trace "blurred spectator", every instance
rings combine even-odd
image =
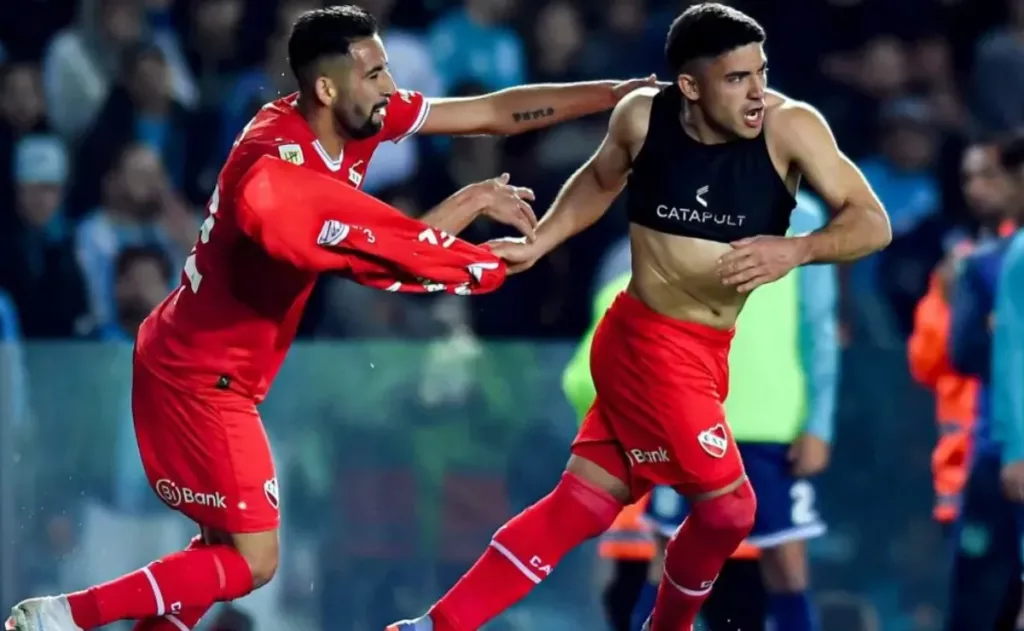
[[[6,206],[14,200],[14,184],[13,179],[15,146],[20,138],[29,133],[40,133],[48,130],[46,119],[46,103],[43,97],[41,81],[37,68],[29,64],[11,64],[0,71],[0,204]],[[7,215],[6,208],[0,216],[0,226],[8,225],[11,217]]]
[[[909,63],[906,46],[902,41],[890,36],[879,36],[868,41],[855,54],[837,55],[826,58],[824,65],[825,75],[836,83],[814,95],[835,131],[839,144],[847,154],[856,158],[873,153],[877,119],[880,105],[906,95],[909,79]]]
[[[582,74],[580,66],[583,59],[581,53],[586,40],[586,33],[582,15],[576,5],[567,0],[558,0],[544,4],[538,13],[534,28],[533,45],[534,69],[533,73],[540,81],[555,82],[579,80]]]
[[[647,0],[605,0],[606,8],[600,14],[603,22],[601,30],[584,36],[588,42],[582,59],[586,65],[587,73],[591,78],[624,78],[642,76],[661,71],[665,67],[664,54],[665,25],[650,19]]]
[[[30,135],[18,142],[15,152],[15,180],[16,184],[15,227],[0,231],[0,286],[11,295],[18,309],[24,336],[37,338],[67,338],[88,330],[88,301],[82,274],[75,260],[69,227],[61,209],[68,172],[68,157],[62,142],[54,136]]]
[[[936,135],[932,114],[926,102],[911,98],[888,102],[881,111],[881,131],[880,154],[863,161],[860,166],[889,213],[895,238],[908,233],[921,221],[939,210],[938,184],[929,169],[934,166],[936,155]]]
[[[119,251],[115,264],[114,298],[115,304],[115,319],[107,324],[100,332],[102,339],[131,341],[135,338],[138,328],[151,311],[172,291],[173,271],[166,254],[162,249],[150,246],[129,246]]]
[[[44,64],[44,80],[51,122],[56,130],[70,139],[76,138],[86,130],[102,106],[109,90],[118,73],[122,53],[130,46],[146,40],[151,34],[153,43],[160,47],[172,64],[173,83],[176,93],[184,102],[191,103],[194,96],[191,84],[187,77],[187,70],[176,62],[182,57],[174,38],[163,32],[151,33],[146,24],[142,4],[134,0],[80,0],[78,22],[57,35],[49,44]]]
[[[976,123],[982,132],[1006,132],[1019,127],[1024,120],[1024,83],[1018,79],[1024,75],[1024,43],[1021,38],[1024,27],[1024,0],[1008,0],[1010,23],[993,30],[981,39],[977,46],[972,81],[972,109]]]
[[[287,95],[298,89],[288,63],[287,46],[290,25],[280,24],[268,43],[266,55],[262,66],[251,68],[241,73],[229,91],[221,106],[221,134],[219,156],[226,157],[242,129],[265,103]],[[289,8],[296,3],[288,3]]]
[[[591,49],[584,47],[589,37],[583,18],[576,6],[568,0],[559,0],[544,5],[536,19],[533,36],[533,74],[539,81],[550,82],[579,81],[590,71],[584,68],[582,60],[589,58]],[[605,125],[591,121],[575,121],[548,129],[531,137],[535,145],[527,158],[528,168],[538,170],[531,177],[553,176],[560,180],[564,170],[573,170],[587,159],[604,134]],[[599,47],[613,44],[600,40]],[[516,139],[520,146],[530,141]]]
[[[113,169],[103,179],[103,203],[81,222],[75,236],[75,250],[80,264],[86,273],[92,313],[99,327],[106,327],[116,322],[114,280],[116,258],[122,249],[131,246],[150,246],[162,249],[171,261],[182,261],[184,250],[175,239],[175,219],[181,212],[166,184],[163,168],[156,154],[146,146],[135,144],[128,147],[123,151]],[[192,241],[199,226],[196,221],[192,227]]]
[[[489,92],[525,82],[526,66],[524,46],[518,34],[502,23],[514,9],[516,0],[464,0],[462,7],[453,9],[435,22],[429,33],[431,50],[440,73],[442,82],[446,90],[466,81],[475,81],[483,84]]]
[[[77,157],[76,184],[72,201],[75,213],[80,214],[94,207],[100,200],[103,176],[114,164],[120,151],[126,146],[136,142],[146,146],[159,155],[172,184],[180,190],[193,191],[197,188],[195,181],[195,160],[190,159],[196,143],[189,140],[199,133],[188,111],[174,100],[166,61],[159,48],[147,43],[129,47],[124,53],[122,80],[111,91],[95,122],[81,143]]]
[[[396,0],[364,0],[360,3],[377,18],[383,42],[388,54],[390,70],[397,86],[402,89],[420,92],[428,96],[441,96],[445,92],[425,37],[412,31],[396,27],[391,24],[392,14],[395,10]],[[363,190],[371,193],[407,182],[415,176],[419,165],[420,138],[414,135],[405,139],[400,143],[382,143],[374,153],[373,168],[368,170],[362,186]]]
[[[244,58],[243,41],[240,37],[240,28],[245,8],[243,0],[194,0],[188,4],[190,11],[190,22],[185,44],[186,58],[199,89],[201,109],[217,110],[231,89]]]
[[[96,332],[99,340],[133,344],[139,327],[144,319],[170,292],[173,272],[164,252],[156,247],[126,247],[118,254],[115,266],[115,319]],[[149,487],[136,444],[130,410],[130,401],[126,401],[124,416],[119,424],[113,451],[117,466],[114,478],[114,507],[125,514],[146,514],[161,513],[162,504]]]
[[[932,34],[917,41],[913,48],[911,71],[913,82],[925,95],[937,124],[947,132],[961,132],[966,126],[966,112],[956,80],[950,43],[940,34]]]

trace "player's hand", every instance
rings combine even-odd
[[[1024,503],[1024,461],[1016,461],[1004,465],[1001,472],[1001,482],[1004,495],[1009,500],[1016,503]]]
[[[503,224],[512,226],[530,241],[534,240],[537,219],[529,203],[536,199],[532,189],[509,185],[509,173],[503,173],[501,176],[470,185],[468,188],[481,208],[481,214]]]
[[[534,246],[524,238],[505,237],[488,241],[482,245],[489,249],[497,256],[506,262],[509,276],[526,270],[533,266],[540,257]]]
[[[664,82],[659,82],[655,74],[652,74],[645,78],[632,79],[618,83],[612,87],[612,91],[613,105],[618,103],[621,99],[637,89],[648,87],[665,87],[671,84]]]
[[[722,256],[718,261],[718,274],[725,285],[735,287],[741,293],[747,293],[760,286],[777,280],[808,260],[804,239],[775,236],[757,236],[730,243],[733,249]]]
[[[800,478],[813,476],[823,471],[828,465],[830,458],[830,444],[815,436],[806,433],[799,436],[792,444],[788,453],[788,458],[791,464],[791,470],[794,477]]]

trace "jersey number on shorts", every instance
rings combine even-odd
[[[815,488],[811,483],[805,480],[798,480],[790,487],[790,496],[792,501],[791,520],[794,526],[803,526],[819,521],[819,516],[815,507]]]

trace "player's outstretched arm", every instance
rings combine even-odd
[[[803,103],[791,102],[782,106],[775,131],[780,134],[789,155],[790,163],[795,165],[814,190],[824,199],[835,215],[825,227],[802,238],[805,249],[805,263],[838,263],[852,261],[882,249],[890,243],[892,235],[888,217],[881,203],[860,171],[840,150],[826,121],[817,111]]]
[[[496,221],[513,227],[530,240],[534,239],[537,220],[530,204],[535,199],[532,189],[509,185],[509,174],[505,173],[497,177],[469,185],[453,194],[440,204],[423,215],[420,219],[423,223],[452,235],[457,235],[479,216],[486,216]]]
[[[238,225],[244,233],[272,257],[305,271],[324,273],[341,273],[361,284],[391,291],[412,292],[449,291],[455,293],[483,293],[497,288],[505,278],[505,268],[493,253],[455,238],[408,217],[381,201],[328,177],[270,156],[261,156],[239,182],[235,196],[235,211]]]
[[[538,225],[533,243],[509,240],[498,240],[490,243],[491,249],[509,264],[510,273],[515,273],[529,268],[539,259],[570,237],[584,230],[604,215],[624,187],[632,167],[631,147],[644,137],[650,110],[650,94],[636,93],[621,102],[613,111],[606,136],[595,154],[567,180],[550,208]]]
[[[559,123],[614,108],[623,98],[640,88],[658,86],[657,78],[653,75],[647,78],[624,81],[599,81],[564,84],[540,84],[515,87],[475,97],[430,99],[429,113],[418,133],[422,134],[469,135],[512,135],[546,127]]]

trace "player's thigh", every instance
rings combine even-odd
[[[740,443],[739,447],[747,475],[758,499],[758,504],[754,527],[748,539],[750,543],[766,551],[778,547],[788,547],[790,551],[776,555],[781,559],[793,558],[794,552],[803,549],[802,542],[823,535],[828,529],[820,513],[817,500],[817,492],[814,480],[794,477],[787,457],[788,445],[769,443]]]
[[[630,388],[612,389],[608,397],[601,396],[606,418],[625,454],[635,486],[639,483],[672,486],[690,498],[720,491],[742,479],[744,470],[740,455],[727,424],[714,382],[702,372],[703,367],[687,366],[681,376],[655,384],[644,391],[634,391]]]
[[[224,398],[213,403],[167,385],[148,372],[136,368],[133,385],[133,414],[140,453],[148,480],[161,499],[168,505],[207,529],[235,534],[262,533],[276,530],[279,523],[279,502],[276,475],[268,441],[258,414],[252,403]]]
[[[995,458],[979,458],[972,469],[965,491],[961,515],[954,532],[955,549],[948,603],[946,631],[964,631],[971,629],[996,628],[1007,598],[1014,596],[1010,590],[1019,589],[1020,574],[1018,530],[1014,517],[1014,508],[1002,496],[999,481],[999,461]]]
[[[634,487],[627,460],[609,421],[607,410],[598,396],[589,409],[571,446],[571,456],[566,468],[567,471],[605,490],[624,504],[637,501],[650,489],[641,485]]]

